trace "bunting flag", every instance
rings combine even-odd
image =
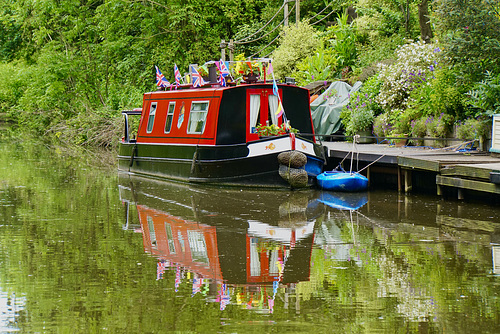
[[[224,76],[224,77],[228,75],[230,75],[230,73],[224,61],[221,60],[219,63],[219,68],[220,74]]]
[[[224,76],[222,75],[221,74],[218,80],[218,82],[221,86],[225,87],[226,85],[226,81]]]
[[[252,62],[251,61],[247,61],[246,63],[248,66],[252,74],[253,74]]]
[[[191,70],[192,82],[193,87],[200,87],[206,84],[202,77],[198,72],[193,66],[191,66]]]
[[[174,64],[174,73],[176,85],[179,86],[182,78],[181,74],[176,64]]]
[[[273,94],[279,97],[278,88],[275,80],[273,76]]]
[[[275,113],[278,119],[281,115],[283,115],[284,112],[283,107],[281,101],[281,99],[279,99],[278,107]]]
[[[226,86],[226,76],[230,75],[230,73],[227,67],[223,61],[221,60],[218,62],[216,62],[216,65],[220,73],[219,79],[218,81],[221,85],[222,86]]]
[[[270,61],[268,66],[267,73],[269,74],[273,74],[273,67],[271,62]]]
[[[155,64],[156,74],[156,83],[158,87],[168,87],[171,85],[161,72],[157,66]]]

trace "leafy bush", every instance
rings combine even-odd
[[[491,119],[484,117],[480,118],[471,118],[464,120],[466,121],[461,121],[457,122],[456,129],[456,134],[457,138],[468,141],[479,139],[488,135],[489,133],[489,127],[491,123]]]
[[[379,77],[383,82],[377,100],[386,111],[398,113],[407,108],[409,96],[411,91],[426,83],[433,76],[432,72],[434,68],[438,63],[440,50],[435,44],[427,44],[420,41],[407,44],[400,47],[396,53],[397,58],[394,64],[386,66],[382,65]]]
[[[298,26],[292,25],[284,28],[280,38],[281,42],[279,47],[272,53],[274,71],[277,77],[294,76],[298,70],[297,65],[315,51],[319,43],[315,29],[305,21],[301,21]]]
[[[384,113],[375,117],[373,125],[373,134],[378,137],[388,137],[392,130],[392,125],[390,124],[389,117],[388,113]]]
[[[298,85],[304,86],[311,82],[321,80],[328,81],[336,78],[336,59],[331,50],[319,47],[314,54],[309,56],[297,65],[298,71],[295,76]]]
[[[464,92],[467,90],[463,85],[458,85],[453,71],[448,68],[440,68],[433,71],[433,76],[424,84],[411,91],[407,108],[412,110],[415,115],[423,116],[436,115],[443,113],[459,118],[464,117],[466,104]]]
[[[453,117],[452,116],[441,113],[438,117],[430,116],[426,119],[427,133],[430,137],[442,138],[446,138],[450,131],[451,125],[453,121]]]
[[[421,118],[413,120],[411,120],[410,125],[410,135],[415,138],[422,138],[426,136],[427,129],[426,118],[421,117]]]
[[[357,59],[356,32],[355,24],[348,23],[348,17],[347,12],[338,16],[336,20],[338,24],[329,27],[327,33],[330,37],[329,41],[337,57],[337,62],[340,69],[347,67],[351,68],[355,63]]]
[[[368,100],[362,95],[358,92],[353,94],[353,95],[349,104],[342,111],[340,115],[342,123],[345,129],[345,133],[349,136],[352,136],[359,132],[364,131],[369,131],[372,126],[374,118],[374,113],[367,104]]]
[[[464,82],[474,82],[480,79],[485,71],[489,70],[498,73],[500,72],[500,40],[498,30],[500,23],[500,8],[498,0],[470,0],[466,1],[446,0],[434,1],[434,10],[436,33],[444,48],[444,54],[457,71]]]
[[[500,73],[495,75],[490,72],[488,70],[485,74],[485,79],[475,84],[473,89],[468,93],[469,97],[469,101],[471,105],[479,110],[479,114],[483,114],[489,116],[500,113]]]

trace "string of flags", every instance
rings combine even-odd
[[[272,66],[270,61],[266,72],[265,62],[251,61],[240,61],[232,62],[232,70],[236,74],[233,76],[229,69],[229,62],[220,60],[212,63],[215,64],[218,73],[217,78],[217,82],[222,86],[227,86],[228,78],[235,82],[235,76],[242,76],[248,74],[260,75],[263,74],[265,79],[265,72],[269,73],[273,73]],[[156,74],[156,83],[158,87],[165,88],[175,88],[188,83],[182,75],[177,65],[174,63],[174,76],[175,84],[170,83],[165,77],[157,66],[155,64]],[[193,87],[200,87],[208,83],[202,77],[208,73],[208,68],[206,64],[201,66],[197,69],[196,67],[191,65],[189,70],[191,78],[190,82]]]
[[[271,62],[268,63],[267,70],[262,62],[248,61],[241,61],[236,63],[235,69],[238,73],[242,73],[242,68],[248,69],[252,75],[255,70],[259,74],[266,74],[272,76],[273,86],[273,93],[278,99],[278,106],[275,112],[276,117],[283,117],[285,123],[287,122],[283,106],[274,75],[274,70]],[[175,84],[170,83],[161,72],[159,68],[155,65],[156,73],[156,83],[158,87],[165,88],[176,89],[182,84],[186,84],[186,83],[176,64],[174,64],[174,72]],[[228,67],[227,62],[221,60],[215,62],[219,74],[218,75],[217,82],[222,86],[226,87],[228,76],[233,82],[234,80]],[[190,65],[191,84],[194,88],[203,86],[207,84],[203,77],[195,67]],[[208,74],[208,69],[206,65],[203,65],[199,68]]]

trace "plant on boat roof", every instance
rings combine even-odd
[[[279,126],[275,125],[276,124],[267,125],[263,125],[259,123],[256,128],[256,131],[259,136],[259,137],[272,136],[284,135],[288,133],[298,133],[298,130],[293,128],[287,123],[283,123]]]

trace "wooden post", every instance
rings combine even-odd
[[[370,168],[369,166],[367,169],[367,176],[366,176],[368,180],[368,186],[370,186],[371,177]]]
[[[225,50],[227,46],[227,45],[224,39],[220,41],[222,42],[220,44],[221,52],[221,60],[224,61],[226,60],[226,57]]]
[[[464,193],[464,189],[460,188],[458,188],[458,198],[459,200],[463,200],[465,198]]]
[[[398,187],[398,192],[401,192],[402,190],[402,181],[401,168],[399,165],[397,168],[397,177],[398,181],[397,179]]]
[[[228,47],[229,51],[229,61],[233,62],[234,59],[233,58],[234,44],[233,39],[230,39]]]
[[[296,26],[298,27],[300,20],[300,0],[296,0]]]
[[[284,0],[284,25],[286,28],[289,24],[288,20],[289,12],[288,4],[289,0]]]
[[[412,191],[412,175],[411,170],[405,169],[404,172],[405,189],[405,193],[408,193]]]

